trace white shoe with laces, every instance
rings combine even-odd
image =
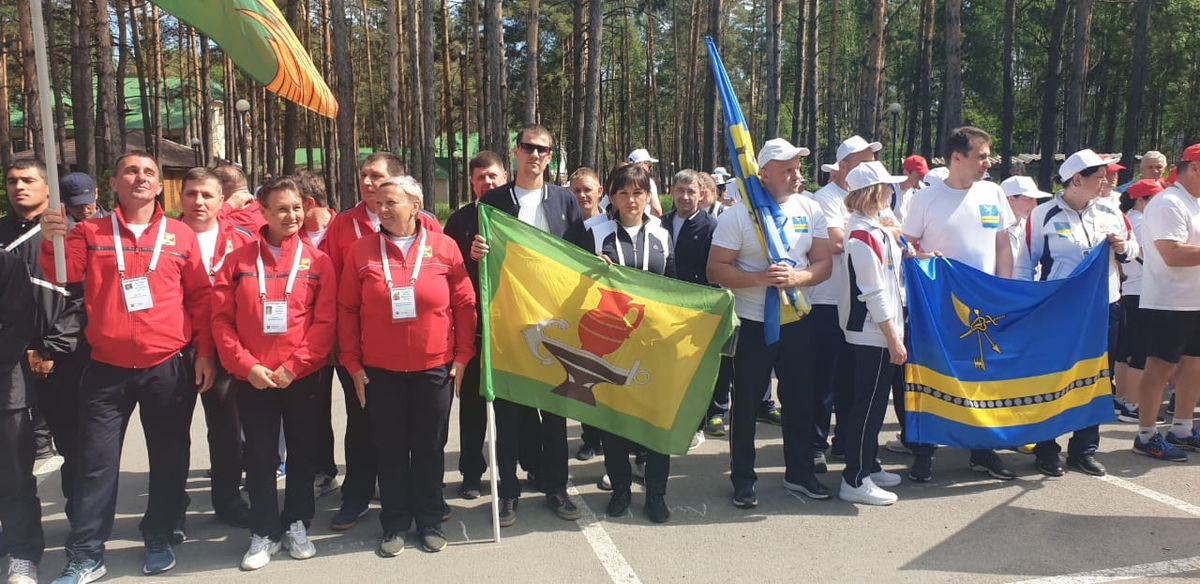
[[[37,564],[29,560],[13,558],[10,557],[8,573],[7,584],[37,584],[38,573]]]
[[[703,430],[696,432],[694,436],[688,449],[690,451],[694,450],[700,447],[705,441],[705,436]]]
[[[839,491],[839,498],[848,502],[879,506],[885,506],[894,504],[898,498],[895,494],[878,487],[869,477],[864,479],[859,487],[852,487],[843,479]]]
[[[252,534],[251,537],[250,547],[244,556],[240,566],[242,570],[251,571],[257,570],[266,566],[270,561],[272,556],[278,553],[281,548],[281,543],[270,540],[268,536],[261,536]]]
[[[302,560],[311,558],[316,555],[316,549],[314,544],[310,542],[307,536],[306,529],[303,522],[298,520],[292,523],[284,535],[282,544],[284,548],[288,550],[291,557],[298,560]]]
[[[882,470],[869,475],[869,479],[876,485],[880,487],[892,487],[900,485],[902,481],[902,477],[898,474],[893,473]]]

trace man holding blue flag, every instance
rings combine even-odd
[[[813,464],[812,423],[812,373],[816,335],[811,319],[797,320],[790,306],[782,311],[777,341],[768,344],[764,325],[768,318],[767,294],[788,288],[799,288],[807,296],[809,287],[828,279],[832,269],[831,249],[824,216],[815,202],[801,195],[800,160],[809,152],[782,139],[769,140],[757,156],[758,178],[782,213],[778,219],[769,215],[766,220],[785,247],[787,261],[771,263],[744,198],[719,217],[707,265],[708,282],[729,288],[735,295],[735,310],[741,325],[734,362],[735,378],[731,444],[734,505],[741,508],[755,508],[755,429],[758,405],[762,402],[762,388],[769,386],[772,369],[778,380],[778,395],[784,408],[783,430],[786,488],[815,499],[828,499],[832,491],[815,478]],[[780,312],[780,303],[776,302],[773,310]]]
[[[946,147],[949,177],[915,193],[902,229],[906,240],[917,248],[919,258],[941,255],[961,262],[986,273],[1004,278],[1012,278],[1013,258],[1007,229],[1016,222],[1003,191],[998,185],[982,180],[991,165],[991,136],[982,129],[965,126],[951,130],[946,140]],[[972,450],[969,465],[971,469],[987,473],[1000,480],[1012,480],[1016,475],[1007,468],[993,449]],[[934,445],[917,443],[913,448],[915,457],[909,476],[915,482],[928,482],[932,476],[932,457]]]

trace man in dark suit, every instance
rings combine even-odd
[[[513,154],[516,165],[513,181],[485,193],[479,201],[497,208],[529,224],[590,251],[595,247],[589,239],[576,198],[567,188],[545,182],[544,174],[554,149],[554,142],[549,130],[539,125],[529,125],[518,131]],[[499,521],[502,528],[514,524],[521,487],[516,475],[517,462],[520,456],[519,437],[523,423],[536,423],[540,429],[541,456],[534,472],[539,487],[546,495],[546,504],[565,520],[579,519],[581,512],[566,490],[567,464],[566,420],[561,416],[498,399],[495,403],[498,441],[500,514]],[[478,261],[489,250],[482,236],[475,233],[469,256],[471,260]]]

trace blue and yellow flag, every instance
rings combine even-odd
[[[1107,274],[1109,253],[1107,243],[1093,251],[1069,278],[1045,282],[1016,281],[991,276],[955,261],[942,258],[907,261],[905,272],[910,313],[909,362],[906,371],[907,434],[910,441],[968,448],[1002,448],[1053,439],[1071,431],[1112,420],[1111,377],[1107,356],[1108,302]]]

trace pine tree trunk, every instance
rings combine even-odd
[[[1087,80],[1088,56],[1088,43],[1090,36],[1092,13],[1092,0],[1076,0],[1074,10],[1075,14],[1074,25],[1074,43],[1071,61],[1065,116],[1063,143],[1064,154],[1069,154],[1081,149],[1082,117]]]
[[[96,177],[96,162],[94,154],[96,135],[92,86],[93,78],[91,52],[92,5],[86,1],[77,1],[73,3],[74,21],[71,56],[72,114],[74,124],[76,151],[76,170]]]
[[[717,92],[714,76],[710,72],[705,75],[704,94],[704,109],[702,117],[702,144],[701,167],[707,169],[712,169],[718,165],[716,161],[720,159],[720,155],[722,139],[723,117],[717,102]],[[708,30],[708,35],[713,41],[715,47],[721,47],[724,16],[724,9],[722,0],[712,0],[709,7]],[[683,144],[678,144],[676,148],[682,148]],[[704,60],[707,61],[707,55],[703,55]]]
[[[582,166],[582,142],[584,131],[584,104],[586,73],[588,58],[586,47],[586,14],[587,2],[578,0],[572,3],[572,54],[573,58],[571,76],[571,119],[570,130],[565,137],[567,148],[568,166],[573,169]]]
[[[657,97],[658,91],[656,75],[655,50],[655,30],[657,26],[656,17],[652,5],[647,4],[645,8],[646,27],[645,25],[647,42],[646,49],[646,81],[645,94],[646,98],[644,132],[644,143],[646,148],[651,149],[659,158],[663,155],[661,142],[655,143],[658,132],[657,126],[658,120],[658,105]]]
[[[807,27],[804,71],[805,101],[805,111],[804,115],[806,132],[805,144],[810,148],[811,164],[812,172],[814,177],[819,175],[819,158],[817,113],[819,109],[818,96],[818,46],[820,5],[818,0],[807,0],[808,12],[806,23]]]
[[[781,54],[782,42],[782,0],[767,0],[767,26],[768,40],[766,64],[766,91],[765,102],[766,118],[764,136],[764,140],[779,136],[780,106],[781,97],[780,78],[782,74]]]
[[[1002,59],[1003,67],[1003,98],[1001,120],[1001,159],[999,169],[999,175],[1002,179],[1008,177],[1011,173],[1011,161],[1013,154],[1014,110],[1015,106],[1014,91],[1013,65],[1015,57],[1014,52],[1014,33],[1016,13],[1016,0],[1006,0],[1004,19],[1004,46]]]
[[[423,141],[425,135],[423,124],[422,86],[425,82],[423,65],[420,61],[420,52],[419,45],[425,41],[418,27],[419,15],[418,0],[407,0],[402,10],[404,29],[410,33],[405,37],[407,54],[405,60],[409,65],[406,71],[405,84],[408,89],[407,95],[408,103],[406,110],[410,120],[411,133],[408,137],[408,149],[409,173],[419,179],[423,177],[423,153],[426,146]]]
[[[803,107],[803,99],[806,87],[805,67],[808,58],[806,37],[807,33],[806,15],[807,3],[803,0],[798,1],[798,13],[796,43],[795,78],[796,82],[793,87],[792,102],[792,114],[791,119],[792,125],[791,140],[793,144],[801,144],[802,139]]]
[[[921,56],[918,77],[921,111],[921,154],[932,163],[933,151],[933,136],[934,120],[932,114],[932,98],[931,81],[933,61],[933,46],[935,22],[934,13],[935,13],[934,0],[921,0],[920,12],[921,50]]]
[[[399,0],[385,0],[389,33],[389,38],[387,44],[388,60],[387,67],[387,124],[388,150],[400,156],[401,137],[400,84],[400,54],[401,32],[399,10]]]
[[[1146,69],[1142,64],[1146,63],[1148,48],[1148,37],[1151,7],[1153,0],[1140,0],[1137,9],[1137,22],[1134,43],[1134,48],[1129,67],[1130,73],[1129,93],[1125,107],[1125,122],[1121,150],[1123,154],[1122,159],[1131,162],[1139,145],[1139,137],[1142,130],[1143,100]],[[1128,169],[1120,173],[1120,182],[1128,182],[1133,176],[1133,164],[1126,164]]]
[[[588,5],[589,10],[587,44],[587,66],[585,99],[581,164],[594,168],[599,168],[600,158],[598,154],[601,111],[600,107],[602,51],[601,47],[603,26],[603,3],[599,0],[589,0]]]
[[[871,7],[871,26],[867,50],[864,89],[860,104],[858,134],[869,140],[874,140],[880,117],[880,92],[884,62],[884,24],[886,17],[886,0],[873,0]],[[898,141],[898,133],[896,128],[889,128],[890,142],[894,143]]]
[[[435,40],[434,29],[434,17],[435,5],[434,0],[423,0],[420,15],[420,30],[419,69],[425,76],[421,84],[421,111],[423,135],[422,140],[422,149],[421,180],[424,190],[428,194],[427,203],[432,210],[436,202],[435,189],[435,153],[437,105],[435,95],[435,75],[436,67],[433,49]]]
[[[944,112],[940,134],[944,136],[952,129],[959,127],[962,123],[962,89],[961,85],[962,69],[961,55],[962,37],[961,28],[962,0],[946,0],[946,31],[945,35],[946,67],[943,99],[941,108]]]
[[[200,48],[199,53],[200,98],[201,108],[200,112],[202,160],[205,165],[212,164],[217,155],[213,152],[214,146],[212,106],[213,102],[210,66],[209,42],[206,36],[197,34],[197,40]]]
[[[9,115],[0,115],[0,168],[9,168],[12,158],[12,135]],[[0,42],[0,104],[9,104],[9,80],[8,76],[9,56],[9,43]],[[7,39],[6,19],[0,18],[0,39]]]
[[[355,189],[357,182],[357,147],[354,131],[354,122],[356,110],[353,82],[353,69],[349,53],[349,25],[346,14],[345,0],[328,0],[328,7],[331,24],[331,45],[333,68],[336,73],[335,90],[339,108],[335,125],[337,157],[337,190],[330,192],[330,199],[337,205],[342,204],[342,196],[347,197],[347,202],[357,200]],[[332,157],[326,151],[327,163]]]
[[[448,191],[448,202],[452,208],[457,208],[459,203],[458,176],[457,170],[455,125],[454,120],[454,108],[450,62],[449,19],[449,11],[448,0],[442,0],[441,4],[442,50],[442,90],[444,142],[447,159]]]
[[[822,160],[834,160],[840,139],[837,134],[835,118],[836,96],[835,91],[837,76],[839,14],[839,0],[830,0],[830,37],[828,47],[828,55],[826,79],[825,83],[826,91],[825,126],[826,132],[826,153]],[[824,183],[827,176],[822,172],[822,178],[819,182]]]
[[[526,123],[540,123],[539,108],[539,66],[540,56],[538,35],[539,31],[539,19],[540,15],[539,0],[528,0],[529,8],[527,18],[527,29],[526,50],[527,54],[526,71],[526,96],[525,119]]]
[[[1043,77],[1044,83],[1041,119],[1040,144],[1041,159],[1038,171],[1038,181],[1044,191],[1053,188],[1053,173],[1055,166],[1054,156],[1057,152],[1058,92],[1062,61],[1062,44],[1066,26],[1066,17],[1070,0],[1057,0],[1051,23],[1051,33],[1047,56],[1046,67]]]
[[[299,106],[290,100],[285,102],[282,124],[282,173],[286,175],[292,174],[296,171],[295,154],[297,148],[299,115]],[[294,30],[299,31],[302,27],[306,28],[306,23],[299,22],[299,0],[287,0],[285,8],[287,22]]]
[[[484,120],[488,127],[486,144],[488,148],[498,154],[507,163],[512,148],[508,141],[507,80],[504,50],[502,0],[485,0],[484,29],[484,51],[487,56],[487,84],[485,94],[485,113]]]

